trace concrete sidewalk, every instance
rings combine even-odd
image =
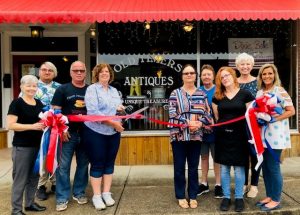
[[[89,198],[89,203],[84,205],[78,205],[76,201],[70,200],[66,212],[55,212],[55,195],[51,194],[49,200],[38,203],[47,207],[46,212],[32,213],[26,212],[26,214],[67,214],[65,215],[90,214],[212,214],[238,214],[234,212],[234,207],[233,205],[228,213],[218,211],[221,200],[213,198],[213,192],[197,197],[199,205],[198,209],[180,209],[174,196],[173,179],[173,165],[164,165],[162,166],[117,166],[115,170],[112,191],[114,197],[116,201],[116,205],[105,210],[101,211],[96,211],[91,203],[92,191],[88,185],[87,194]],[[282,170],[284,178],[284,186],[282,198],[282,209],[274,211],[272,214],[300,214],[300,157],[286,158],[282,165]],[[10,149],[0,150],[0,214],[10,214],[11,208],[10,200],[11,196],[11,186],[12,180],[11,171],[12,165]],[[261,199],[265,194],[262,177],[259,184],[259,196],[255,199],[245,198],[246,209],[242,214],[266,214],[254,206],[255,202]],[[212,192],[214,183],[213,178],[213,171],[209,170],[209,180]],[[73,162],[72,169],[72,178],[75,164]]]

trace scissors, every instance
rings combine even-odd
[[[139,114],[143,112],[147,109],[149,108],[149,106],[145,106],[147,107],[144,107],[136,111],[129,115],[134,115]],[[130,117],[126,119],[125,118],[124,122],[128,121],[128,120],[133,118],[134,117]]]

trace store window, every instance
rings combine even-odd
[[[189,63],[199,67],[204,64],[211,64],[217,70],[223,66],[230,66],[235,67],[234,62],[238,52],[246,52],[253,55],[256,61],[252,74],[257,77],[259,67],[265,63],[274,63],[278,68],[283,87],[289,92],[296,107],[297,88],[296,69],[296,22],[290,20],[250,21],[217,21],[183,22],[127,23],[98,23],[98,62],[103,62],[111,64],[116,74],[114,85],[120,92],[129,112],[133,112],[143,107],[149,107],[143,114],[164,121],[168,121],[168,113],[167,100],[172,90],[181,86],[180,70],[185,64]],[[166,129],[166,127],[143,120],[128,120],[127,129],[134,130],[155,130]],[[297,116],[293,116],[290,121],[290,128],[297,129]],[[260,48],[252,49],[250,44],[255,44]]]
[[[212,65],[216,71],[222,66],[230,66],[235,67],[235,57],[241,52],[245,52],[251,54],[255,59],[255,65],[253,71],[250,73],[254,76],[257,76],[260,66],[266,63],[274,63],[278,68],[280,78],[283,86],[291,96],[294,104],[296,108],[297,87],[296,69],[296,22],[291,20],[287,21],[282,20],[264,21],[253,21],[213,21],[205,22],[203,21],[199,23],[200,29],[200,44],[202,56],[200,63],[202,65],[207,63]],[[290,121],[290,128],[297,129],[297,117],[295,114]]]
[[[180,73],[183,66],[188,63],[192,64],[196,66],[196,30],[191,27],[190,31],[183,30],[187,23],[177,22],[160,22],[156,23],[99,24],[99,51],[98,62],[102,62],[109,63],[115,71],[115,81],[111,84],[118,89],[129,114],[147,106],[147,108],[142,114],[148,117],[163,121],[168,121],[168,99],[171,91],[182,85]],[[164,125],[152,122],[146,119],[138,120],[131,119],[126,121],[125,125],[127,130],[163,130],[168,128]]]

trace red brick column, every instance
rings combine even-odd
[[[296,111],[297,114],[297,109],[299,110],[299,109],[300,105],[300,21],[298,18],[297,23],[297,42],[296,40],[297,44],[297,68],[298,66],[296,73],[297,71],[297,78],[296,82],[298,86],[298,102],[295,107]],[[298,110],[298,132],[300,132],[299,127],[300,129],[300,110],[299,112]]]

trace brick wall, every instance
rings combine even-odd
[[[298,131],[299,133],[300,123],[300,113],[299,109],[300,105],[300,20],[297,20],[297,42],[296,40],[297,48],[297,72],[296,70],[297,74],[298,93],[297,91],[298,98],[298,102],[295,106],[296,110],[296,114],[298,112]],[[298,108],[298,111],[297,110]]]

